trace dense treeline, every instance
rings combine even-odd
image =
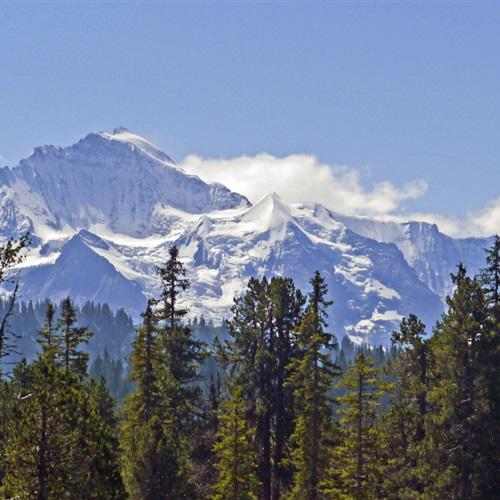
[[[104,354],[105,349],[113,359],[118,359],[128,355],[130,351],[130,346],[135,334],[132,318],[122,309],[113,312],[107,304],[95,304],[91,301],[79,306],[75,306],[75,310],[78,324],[84,325],[94,333],[90,342],[82,347],[89,353],[91,359]],[[44,323],[48,302],[26,302],[22,301],[15,302],[9,315],[8,328],[9,332],[15,339],[15,348],[4,360],[4,369],[9,369],[11,365],[23,358],[33,360],[40,352],[40,347],[37,341],[37,336]],[[10,305],[10,300],[6,299],[0,300],[0,318],[4,318]],[[62,307],[62,302],[54,305],[58,316]],[[22,300],[22,289],[20,295]]]
[[[0,460],[1,496],[6,498],[193,499],[404,499],[498,499],[500,483],[500,237],[487,252],[485,268],[478,277],[468,276],[462,265],[452,277],[456,290],[447,300],[447,309],[430,334],[418,318],[410,314],[393,334],[391,350],[356,346],[344,338],[340,346],[327,324],[330,302],[326,284],[319,271],[312,277],[307,296],[288,278],[250,279],[244,294],[235,300],[231,317],[212,347],[195,337],[181,298],[190,281],[174,246],[166,263],[158,270],[163,289],[160,298],[149,300],[133,342],[128,387],[121,387],[123,366],[106,353],[95,360],[89,377],[88,355],[82,347],[90,339],[90,330],[78,326],[72,300],[66,299],[57,311],[47,302],[44,324],[37,337],[41,352],[33,362],[20,361],[10,379],[1,376]],[[3,265],[0,251],[0,272],[12,265],[23,248],[14,246],[14,256]],[[0,347],[8,345],[6,329],[0,329]],[[117,407],[109,390],[124,400]]]

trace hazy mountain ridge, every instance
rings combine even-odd
[[[318,204],[285,204],[277,194],[271,194],[251,206],[246,198],[218,184],[207,184],[197,177],[186,175],[167,155],[139,136],[119,127],[112,133],[92,133],[70,147],[42,146],[16,167],[0,171],[0,235],[5,238],[28,231],[32,232],[32,246],[22,267],[23,299],[59,298],[69,294],[79,303],[89,300],[108,303],[115,308],[123,307],[136,316],[143,306],[147,296],[157,292],[156,266],[165,260],[169,246],[175,241],[189,270],[192,286],[186,299],[194,314],[220,318],[228,314],[233,300],[250,276],[291,275],[304,290],[314,270],[319,269],[327,278],[335,302],[331,317],[332,328],[339,334],[348,333],[355,342],[387,343],[389,335],[403,315],[416,311],[428,324],[440,316],[444,295],[450,291],[449,274],[460,260],[474,271],[481,266],[487,239],[456,240],[440,233],[436,226],[419,222],[389,223],[337,215]]]

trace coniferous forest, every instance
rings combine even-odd
[[[244,293],[235,299],[230,320],[219,329],[222,335],[209,344],[193,334],[194,325],[182,299],[189,286],[189,270],[180,262],[177,247],[170,248],[168,261],[158,270],[162,293],[149,301],[134,335],[130,356],[120,360],[121,344],[110,354],[106,349],[90,363],[88,345],[94,335],[69,297],[56,307],[48,301],[43,304],[44,319],[36,338],[36,355],[0,372],[0,497],[8,499],[123,499],[148,500],[215,499],[219,500],[414,499],[500,499],[500,238],[496,238],[493,246],[485,251],[484,270],[477,276],[470,276],[461,264],[452,276],[455,291],[447,300],[446,311],[436,325],[425,325],[414,315],[407,316],[393,335],[391,349],[352,345],[346,338],[339,343],[328,327],[328,316],[335,306],[320,271],[311,276],[309,290],[299,290],[290,277],[251,278]],[[14,282],[11,296],[2,306],[0,329],[0,359],[12,359],[18,339],[12,319],[20,291]],[[11,269],[20,261],[28,238],[10,241],[0,249],[0,282],[11,280]],[[127,338],[130,320],[105,312],[120,339]]]

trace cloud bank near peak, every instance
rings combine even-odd
[[[404,201],[417,198],[424,194],[428,184],[420,180],[398,187],[389,182],[379,182],[368,188],[363,185],[360,170],[343,166],[332,166],[322,163],[313,155],[298,154],[280,158],[264,153],[252,157],[244,156],[228,159],[204,159],[196,155],[190,155],[179,166],[187,173],[197,175],[207,182],[220,182],[232,190],[243,194],[253,202],[273,191],[277,193],[288,203],[317,202],[345,215],[381,216],[392,213],[401,207]]]
[[[491,201],[480,211],[472,212],[464,219],[433,213],[409,213],[405,211],[405,202],[416,199],[424,195],[428,186],[423,179],[399,186],[387,181],[366,185],[360,169],[344,166],[333,166],[320,162],[316,156],[305,154],[295,154],[280,158],[264,153],[253,156],[243,156],[227,159],[209,159],[196,155],[189,155],[178,165],[187,173],[196,175],[208,182],[219,182],[231,189],[244,195],[253,203],[270,192],[277,192],[287,203],[316,202],[344,215],[373,217],[377,219],[398,221],[417,220],[437,224],[441,231],[452,236],[487,236],[500,232],[500,197]]]

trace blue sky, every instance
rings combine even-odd
[[[365,189],[386,180],[397,187],[422,178],[429,186],[424,195],[405,198],[397,208],[402,213],[431,213],[463,219],[491,205],[495,210],[500,194],[500,2],[438,3],[397,2],[321,3],[304,2],[218,3],[90,3],[26,3],[1,3],[0,12],[0,153],[9,165],[28,155],[34,145],[49,143],[68,145],[92,130],[110,130],[121,124],[147,137],[178,161],[193,153],[205,158],[233,158],[265,152],[279,158],[296,153],[317,155],[319,162],[331,165],[347,165],[356,170]]]

